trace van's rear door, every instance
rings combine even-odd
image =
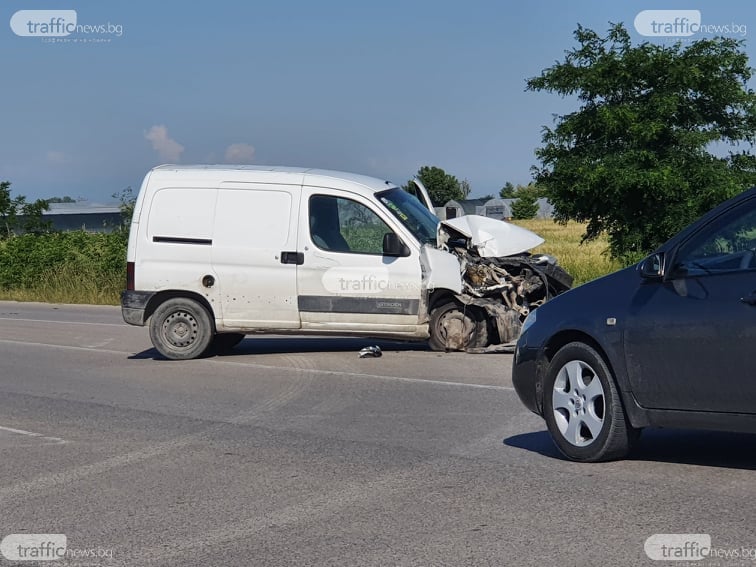
[[[301,186],[292,184],[226,182],[220,185],[216,207],[212,257],[213,267],[217,275],[222,322],[218,324],[219,330],[246,329],[253,330],[298,329],[300,325],[297,303],[297,223]]]

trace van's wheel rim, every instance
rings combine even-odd
[[[580,447],[588,446],[595,441],[603,430],[605,417],[605,393],[600,379],[594,369],[586,363],[580,360],[574,360],[565,364],[559,371],[556,378],[552,394],[553,415],[557,426],[564,439],[573,445]]]
[[[199,332],[199,326],[197,321],[190,312],[183,311],[177,311],[167,316],[162,326],[164,336],[169,343],[178,348],[184,348],[191,345],[197,339]]]
[[[463,339],[465,344],[469,342],[475,330],[475,322],[468,316],[460,310],[454,309],[443,314],[438,321],[438,329],[439,335],[445,343],[449,337],[458,332]]]

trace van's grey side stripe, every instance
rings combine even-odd
[[[160,243],[172,243],[183,244],[206,245],[212,245],[212,239],[185,238],[181,237],[155,236],[153,238],[153,242]]]
[[[361,313],[378,314],[391,314],[414,315],[419,313],[419,299],[387,298],[344,297],[324,296],[298,296],[298,309],[303,312]]]

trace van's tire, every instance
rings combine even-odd
[[[486,346],[488,341],[488,327],[485,312],[477,307],[464,305],[454,300],[448,300],[433,308],[430,314],[429,330],[430,336],[428,343],[432,351],[463,350],[469,348],[477,348]],[[460,337],[449,337],[450,332],[462,333]]]
[[[245,337],[245,335],[241,333],[219,333],[214,336],[211,347],[216,353],[222,353],[230,351],[242,341]]]
[[[214,335],[212,322],[209,314],[205,308],[196,301],[188,298],[173,298],[167,300],[158,306],[150,318],[150,337],[155,348],[165,357],[172,360],[184,360],[196,358],[205,353],[211,345]]]

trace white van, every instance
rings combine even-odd
[[[506,252],[494,242],[509,239],[518,253],[543,241],[538,236],[498,220],[478,218],[495,224],[507,234],[480,240],[480,227],[461,216],[459,231],[449,225],[443,234],[439,233],[439,220],[418,199],[388,181],[347,173],[301,168],[253,166],[187,166],[163,165],[148,172],[136,200],[128,246],[127,290],[122,294],[122,313],[126,323],[149,327],[152,343],[161,354],[170,359],[193,359],[214,348],[232,348],[249,333],[358,335],[416,340],[429,340],[433,349],[481,347],[496,339],[487,310],[465,291],[464,260],[450,249],[450,239],[463,239],[474,257],[485,248]]]

